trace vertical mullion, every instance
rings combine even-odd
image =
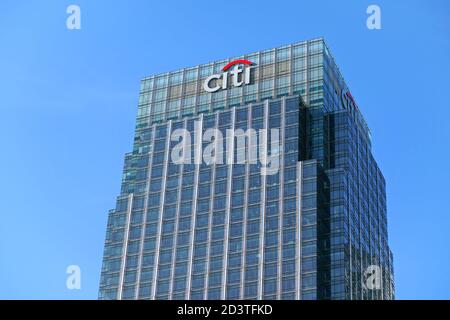
[[[142,270],[142,262],[143,258],[145,233],[147,220],[148,210],[148,200],[150,191],[151,171],[153,159],[153,149],[155,138],[155,125],[153,125],[152,132],[151,142],[152,150],[149,155],[149,162],[147,168],[148,172],[147,173],[146,189],[145,193],[146,197],[144,201],[144,215],[142,223],[142,227],[140,243],[139,257],[138,266],[135,297],[139,298],[140,277]]]
[[[118,299],[121,300],[123,291],[124,280],[125,268],[126,264],[127,252],[129,233],[131,215],[133,202],[133,193],[128,194],[127,213],[127,219],[125,233],[124,237],[123,254],[121,265],[121,269],[119,282]]]
[[[264,248],[265,238],[265,215],[266,207],[265,209],[266,201],[266,175],[261,175],[261,211],[260,234],[260,240],[259,249],[260,253],[259,270],[259,279],[260,283],[258,293],[258,299],[261,300],[263,296],[263,287],[264,283],[263,279],[264,263],[264,256],[265,252]],[[267,121],[268,112],[269,100],[264,100],[264,126],[263,128],[267,130],[268,122]],[[259,134],[258,145],[258,154],[259,152],[259,146],[261,143],[261,139],[267,141],[267,132],[266,130],[264,138]],[[263,155],[259,154],[260,162]],[[261,167],[262,169],[262,162]]]
[[[202,142],[203,120],[203,114],[200,115],[200,121],[198,122],[199,128],[195,127],[193,131],[198,130],[199,138],[196,133],[193,138],[198,140],[194,141],[194,161],[195,167],[194,178],[193,207],[191,219],[190,241],[189,258],[188,264],[187,281],[186,287],[185,298],[189,300],[190,296],[192,280],[192,274],[193,256],[195,237],[195,229],[197,210],[198,188],[199,182],[199,178],[200,166],[202,162]]]
[[[175,220],[175,228],[173,237],[174,237],[172,246],[173,250],[172,255],[170,275],[169,294],[169,299],[172,299],[173,292],[174,276],[175,272],[174,272],[176,264],[176,255],[178,247],[177,238],[178,240],[178,233],[180,216],[180,212],[182,188],[183,188],[182,184],[184,172],[184,163],[185,159],[184,158],[182,164],[178,164],[180,167],[178,186],[178,191],[179,189],[176,206]],[[183,120],[185,130],[187,127],[187,119]],[[187,138],[184,136],[182,140],[184,144]],[[170,144],[171,140],[169,136],[169,151],[170,149]],[[184,156],[186,156],[186,151],[184,148]],[[182,146],[185,148],[187,145]]]
[[[303,162],[299,161],[297,164],[297,200],[296,202],[298,217],[296,220],[297,230],[296,235],[297,233],[297,244],[298,244],[296,261],[297,279],[296,284],[297,288],[296,292],[298,301],[302,299],[301,293],[302,293],[301,287],[302,281],[302,258],[303,260],[302,253],[302,196]]]
[[[284,96],[281,101],[281,119],[280,128],[281,132],[279,136],[280,141],[280,145],[279,172],[279,200],[279,227],[280,231],[279,238],[279,244],[278,253],[279,257],[278,262],[278,288],[279,286],[278,295],[278,299],[282,298],[281,297],[282,287],[282,264],[283,242],[283,232],[284,224],[283,226],[284,206],[284,147],[282,151],[280,146],[284,146],[285,140],[284,132],[285,124],[285,116],[284,118],[285,111],[286,99]]]
[[[208,215],[209,215],[208,219],[207,246],[206,260],[205,262],[206,266],[204,284],[204,289],[203,296],[206,301],[207,298],[209,277],[209,265],[210,261],[209,256],[211,243],[212,223],[212,218],[214,211],[214,203],[215,197],[214,193],[215,189],[216,173],[216,169],[218,157],[217,156],[218,144],[219,142],[223,143],[223,141],[219,141],[216,136],[214,142],[215,146],[214,151],[214,155],[215,161],[211,168],[211,172],[212,176],[210,190],[211,193],[209,210]],[[215,112],[215,130],[218,130],[219,112]],[[223,153],[221,156],[223,157]]]
[[[156,296],[157,288],[157,284],[159,267],[160,245],[162,234],[162,228],[163,218],[166,187],[168,166],[169,161],[170,137],[172,122],[170,119],[167,126],[165,142],[166,146],[165,151],[165,155],[164,159],[165,159],[163,172],[162,183],[160,204],[159,211],[159,216],[158,227],[157,240],[155,252],[155,259],[153,273],[153,284],[151,296],[151,299],[154,300]]]

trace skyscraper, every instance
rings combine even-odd
[[[149,77],[142,79],[133,151],[125,155],[123,179],[116,206],[109,214],[99,294],[100,299],[394,299],[393,258],[388,245],[385,180],[372,155],[370,130],[322,38],[307,41]]]

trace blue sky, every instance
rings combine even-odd
[[[450,208],[449,204],[450,158],[450,104],[448,100],[450,61],[450,4],[446,1],[282,1],[211,1],[181,2],[117,1],[0,1],[0,251],[0,298],[96,299],[108,209],[113,208],[119,191],[124,153],[131,151],[140,77],[321,36],[325,38],[372,131],[374,154],[387,180],[389,240],[395,259],[396,293],[398,299],[450,299]],[[377,3],[381,8],[382,30],[366,29],[366,7]],[[66,25],[66,7],[74,3],[81,7],[81,30],[67,30]],[[66,290],[66,267],[72,264],[81,266],[81,290]]]

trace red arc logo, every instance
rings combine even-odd
[[[243,59],[240,59],[232,61],[225,65],[222,69],[222,71],[225,71],[232,67],[234,65],[238,64],[253,65],[253,63],[247,60]]]

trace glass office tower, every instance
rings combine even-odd
[[[122,184],[115,208],[109,211],[99,295],[100,299],[394,299],[393,258],[388,245],[385,180],[372,155],[370,130],[322,38],[307,41],[149,77],[142,79],[133,151],[125,155]],[[261,161],[229,161],[230,155],[214,150],[213,154],[225,161],[173,161],[173,151],[182,139],[186,158],[201,159],[205,148],[204,136],[213,128],[223,133],[224,139],[216,137],[208,141],[224,144],[234,160],[242,150],[247,156],[251,149],[252,134],[247,134],[244,146],[233,137],[226,139],[226,132],[265,132],[264,138],[278,136],[279,146],[269,144],[265,152],[278,158],[276,170],[263,172],[268,165]],[[189,138],[173,139],[176,130],[192,134]]]

